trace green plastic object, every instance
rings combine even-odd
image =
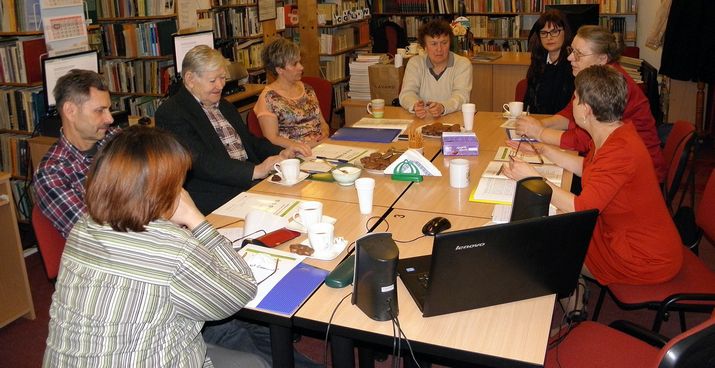
[[[335,269],[326,276],[325,280],[325,284],[330,287],[335,288],[342,288],[352,284],[353,280],[355,257],[354,253],[340,263]]]
[[[314,173],[309,176],[308,179],[318,181],[330,182],[334,182],[335,181],[331,173],[327,172],[328,173]]]
[[[401,181],[422,182],[423,178],[414,162],[409,160],[405,160],[397,164],[394,170],[392,176],[392,180]]]

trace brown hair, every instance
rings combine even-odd
[[[579,99],[579,104],[588,104],[591,108],[596,119],[600,122],[612,122],[620,120],[622,118],[625,108],[627,96],[627,85],[624,76],[613,68],[607,65],[593,65],[579,72],[575,79],[575,91],[578,95]]]
[[[109,142],[98,154],[87,177],[85,200],[90,217],[99,224],[107,224],[117,231],[144,231],[144,226],[163,216],[173,209],[180,192],[186,173],[191,165],[191,157],[189,151],[169,133],[160,129],[136,125],[126,129]]]
[[[617,36],[601,26],[593,25],[586,25],[579,28],[576,35],[589,42],[591,47],[591,51],[597,54],[606,54],[609,62],[617,60],[621,55],[625,47],[621,35]]]
[[[108,91],[108,87],[103,78],[96,72],[88,70],[76,69],[72,69],[66,74],[59,78],[52,92],[56,102],[56,107],[57,111],[62,112],[62,107],[65,102],[72,102],[77,105],[80,106],[90,99],[91,87],[101,91]]]
[[[279,37],[264,47],[262,51],[261,56],[265,69],[276,76],[277,74],[276,68],[285,68],[287,64],[300,58],[300,49],[298,45],[287,39]]]
[[[426,36],[431,36],[429,37],[435,38],[439,36],[448,36],[451,44],[452,29],[449,23],[443,19],[435,19],[424,24],[419,28],[418,33],[418,40],[421,45],[424,49],[426,40],[425,41]]]

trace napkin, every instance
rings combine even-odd
[[[393,174],[395,167],[405,160],[408,160],[413,162],[423,176],[443,176],[440,170],[420,153],[417,151],[408,149],[398,158],[384,170],[384,174]]]

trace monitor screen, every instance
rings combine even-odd
[[[570,4],[568,5],[546,5],[544,9],[555,9],[560,11],[566,15],[568,22],[573,34],[575,35],[579,28],[584,25],[599,25],[599,4]]]
[[[182,63],[185,56],[192,48],[198,45],[206,45],[214,49],[213,31],[209,30],[210,31],[205,31],[186,34],[175,34],[173,39],[174,51],[174,59],[177,77],[181,75],[182,67]]]
[[[48,113],[55,110],[56,102],[53,93],[57,80],[73,69],[89,70],[99,73],[99,61],[97,52],[93,50],[78,53],[47,58],[42,60],[43,76],[43,80],[45,92],[46,105]]]

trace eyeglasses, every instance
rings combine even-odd
[[[549,36],[554,37],[554,38],[559,36],[559,35],[563,29],[561,28],[556,28],[549,31],[539,31],[539,34],[540,38],[546,38]]]
[[[527,142],[535,153],[539,161],[538,163],[533,163],[536,164],[543,165],[544,161],[538,150],[537,150],[532,141],[532,140],[525,135],[521,135],[521,139],[520,139],[516,149],[510,157],[513,161],[513,159],[518,157],[520,148],[522,142]]]
[[[276,257],[266,254],[261,254],[255,255],[247,262],[249,266],[254,270],[254,275],[257,273],[266,273],[262,271],[269,271],[269,274],[259,281],[257,281],[257,285],[259,285],[268,279],[276,273],[278,268],[279,261],[278,257]],[[243,257],[245,258],[245,254]]]
[[[568,46],[566,47],[567,55],[573,54],[575,59],[575,60],[579,60],[581,57],[594,55],[593,53],[589,54],[585,54],[576,49],[575,49],[570,46]]]

